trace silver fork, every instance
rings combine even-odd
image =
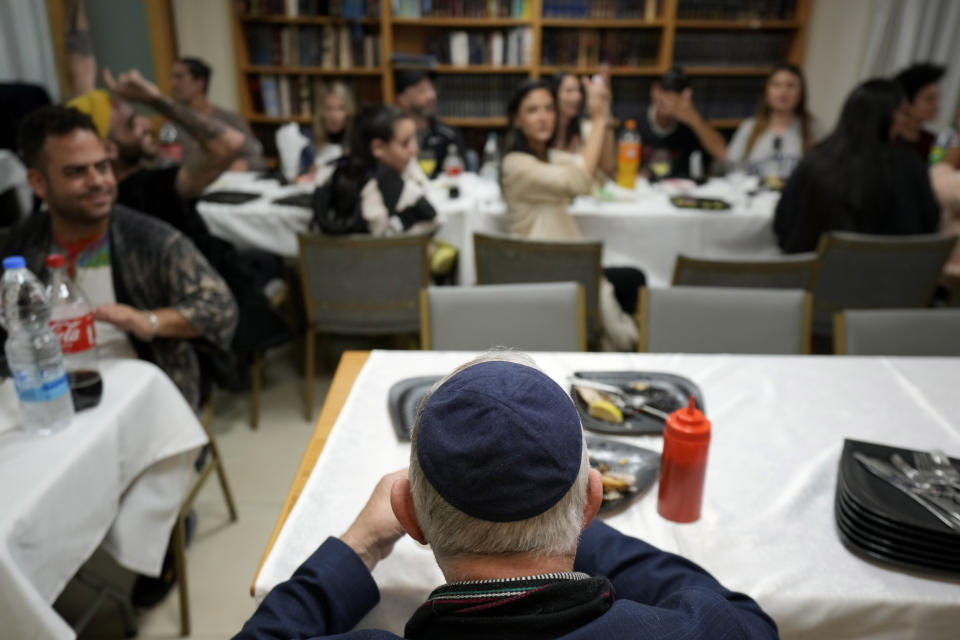
[[[934,453],[914,452],[913,457],[915,465],[926,481],[948,487],[956,491],[960,491],[960,471],[953,467],[946,455],[937,449]]]

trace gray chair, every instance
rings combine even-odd
[[[879,309],[925,307],[931,303],[936,286],[944,265],[957,241],[956,237],[936,234],[903,236],[881,236],[839,232],[823,234],[818,245],[818,259],[811,288],[814,298],[814,333],[828,336],[832,330],[833,313],[847,309]]]
[[[850,310],[834,315],[834,350],[836,354],[908,356],[960,356],[960,309],[888,309],[884,310]]]
[[[672,286],[705,286],[800,289],[809,290],[817,257],[815,253],[786,256],[770,260],[731,260],[700,258],[678,255],[673,274]]]
[[[315,340],[318,333],[350,335],[376,336],[396,334],[416,334],[420,329],[419,306],[419,291],[428,285],[429,275],[426,251],[429,236],[423,235],[377,238],[366,236],[330,236],[303,234],[298,236],[300,252],[300,269],[307,320],[306,336],[305,401],[307,419],[311,420],[313,412],[312,386],[316,345]]]
[[[640,351],[657,352],[770,354],[806,354],[810,352],[810,322],[812,302],[810,294],[800,290],[705,287],[674,287],[670,288],[645,288],[641,290],[638,318]]]
[[[470,287],[431,287],[420,292],[421,344],[423,349],[446,350],[483,350],[499,346],[531,351],[584,351],[586,347],[586,317],[583,288],[576,282],[499,285],[482,285]]]
[[[585,294],[588,344],[596,344],[602,331],[599,307],[599,287],[603,275],[601,265],[602,242],[552,242],[527,240],[474,233],[473,237],[477,284],[509,284],[543,282],[577,282],[583,286]]]

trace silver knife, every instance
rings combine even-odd
[[[854,452],[853,456],[859,462],[871,473],[896,488],[922,506],[929,512],[953,530],[960,531],[960,517],[954,515],[953,511],[940,504],[938,499],[917,492],[913,485],[891,466],[885,462],[865,455],[859,452]]]

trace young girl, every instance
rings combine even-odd
[[[436,212],[425,197],[425,178],[414,160],[419,152],[414,121],[396,106],[383,106],[366,110],[361,114],[351,147],[352,155],[340,159],[332,179],[320,189],[329,189],[326,204],[318,207],[320,229],[328,233],[367,232],[376,237],[429,231],[436,228]]]
[[[751,173],[763,176],[774,175],[784,181],[816,139],[813,118],[806,108],[806,93],[804,77],[798,67],[788,64],[782,64],[775,67],[767,80],[764,93],[754,116],[743,121],[732,138],[727,150],[727,162],[732,166],[739,166]]]

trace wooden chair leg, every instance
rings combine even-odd
[[[215,440],[212,435],[208,432],[210,450],[210,454],[213,458],[213,462],[228,508],[231,521],[237,521],[237,512],[230,488],[228,484],[223,463]]]
[[[191,626],[185,552],[186,552],[186,540],[185,525],[186,515],[181,511],[174,528],[174,551],[175,567],[178,583],[181,624],[181,637],[190,635]]]
[[[259,352],[254,355],[250,370],[251,378],[250,413],[250,419],[251,429],[258,429],[259,418],[261,381],[261,374],[263,363],[263,354]]]
[[[305,347],[305,393],[304,397],[305,401],[305,415],[308,422],[312,421],[313,413],[313,381],[316,345],[315,334],[312,328],[308,328],[306,332]]]

